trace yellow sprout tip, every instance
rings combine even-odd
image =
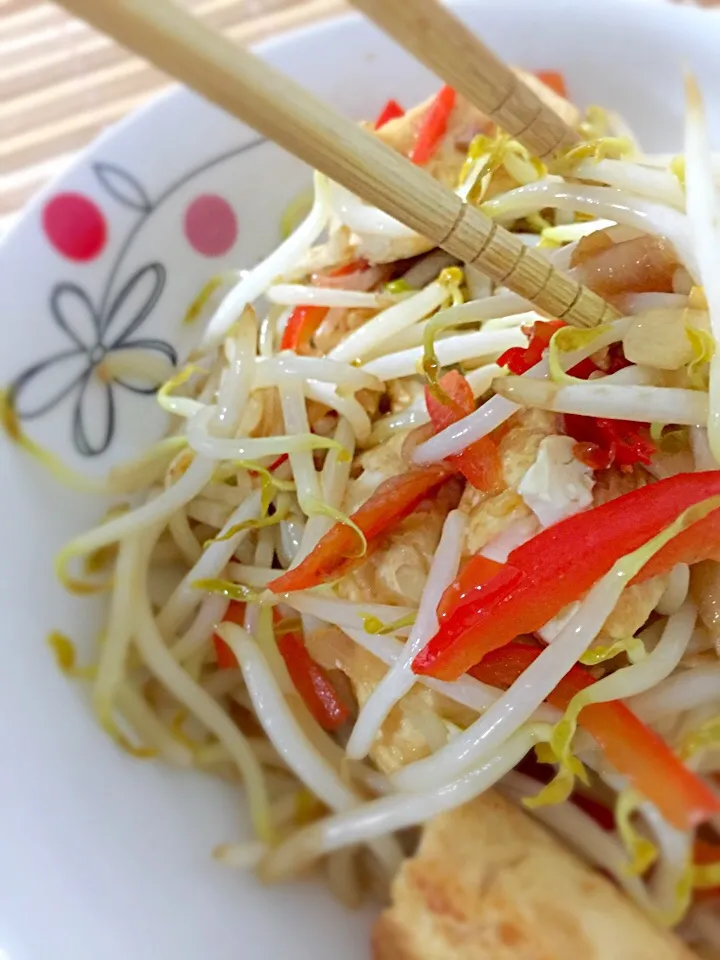
[[[11,392],[7,389],[0,390],[0,421],[4,430],[9,438],[14,442],[19,443],[22,438],[22,433],[16,411],[11,396]]]

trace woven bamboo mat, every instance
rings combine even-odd
[[[12,217],[37,189],[64,167],[97,134],[169,83],[166,77],[49,2],[41,0],[0,0],[0,233]],[[250,44],[268,36],[341,11],[343,0],[183,0],[196,14],[240,44]]]

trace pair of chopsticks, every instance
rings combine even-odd
[[[539,310],[580,327],[591,327],[617,316],[615,309],[583,285],[552,267],[547,259],[376,138],[258,58],[239,48],[170,0],[59,0],[61,5],[193,89],[340,184],[429,239],[465,263],[470,264],[533,303]],[[577,142],[577,134],[437,0],[350,0],[357,7],[534,154],[544,158]]]

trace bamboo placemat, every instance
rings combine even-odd
[[[50,178],[59,172],[96,135],[168,84],[166,77],[49,2],[41,0],[0,0],[0,234],[26,200]],[[243,45],[282,31],[341,11],[343,0],[184,0],[196,14]]]

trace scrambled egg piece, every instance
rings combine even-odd
[[[403,455],[403,446],[407,436],[407,431],[398,431],[386,441],[357,455],[353,464],[353,478],[349,482],[342,509],[348,513],[354,512],[374,493],[380,483],[391,477],[400,475],[408,470],[408,464]]]
[[[626,587],[615,608],[606,621],[598,637],[598,643],[603,644],[610,640],[624,639],[634,634],[644,625],[663,593],[668,581],[667,576],[659,576],[638,584]],[[651,479],[647,473],[639,467],[626,473],[611,469],[598,473],[593,493],[593,505],[598,506],[647,484]]]
[[[518,487],[518,491],[543,526],[548,526],[585,509],[592,504],[592,490],[594,483],[593,470],[574,456],[573,451],[575,441],[570,437],[563,435],[553,435],[541,441],[536,459],[524,476]]]
[[[390,712],[371,748],[370,755],[379,770],[389,775],[406,765],[429,755],[430,751],[444,743],[448,733],[448,724],[464,728],[478,718],[475,712],[418,683]],[[349,678],[359,705],[363,705],[386,672],[387,666],[357,644],[336,627],[320,629],[309,635],[307,645],[312,657],[327,669],[339,669]]]
[[[339,596],[354,601],[368,601],[371,597],[373,602],[412,606],[418,604],[447,513],[457,504],[458,486],[452,481],[445,484],[428,499],[424,501],[372,551],[365,562],[341,580],[337,589]],[[376,447],[362,453],[356,458],[355,465],[361,468],[359,476],[350,482],[343,507],[344,512],[352,513],[371,495],[385,479],[407,472],[409,466],[401,451],[408,432],[402,431]]]
[[[609,880],[580,861],[516,806],[491,791],[462,807],[433,819],[425,828],[418,853],[403,865],[393,885],[393,902],[376,924],[373,937],[373,960],[692,960],[694,955],[672,934],[654,926]]]
[[[605,622],[599,636],[601,642],[605,637],[614,640],[625,639],[635,634],[645,623],[660,599],[667,585],[668,578],[665,574],[650,579],[644,582],[626,587],[619,599],[614,609]]]
[[[337,589],[339,596],[354,601],[366,601],[370,598],[376,603],[416,606],[419,602],[447,513],[457,504],[457,487],[451,481],[435,493],[433,498],[425,501],[372,551],[366,561],[342,580]]]
[[[467,484],[459,506],[469,516],[465,539],[464,550],[467,554],[478,552],[518,521],[532,517],[532,512],[517,491],[519,484],[536,459],[542,441],[557,432],[558,420],[556,415],[541,410],[531,409],[519,412],[511,419],[509,428],[499,443],[499,451],[506,490],[494,495],[488,495]]]
[[[390,402],[390,413],[400,413],[414,404],[421,404],[424,408],[425,383],[418,378],[405,377],[387,381],[386,388]]]
[[[376,314],[378,310],[362,308],[352,309],[334,308],[329,310],[327,315],[316,331],[313,338],[318,355],[326,355],[349,334],[363,325]]]

